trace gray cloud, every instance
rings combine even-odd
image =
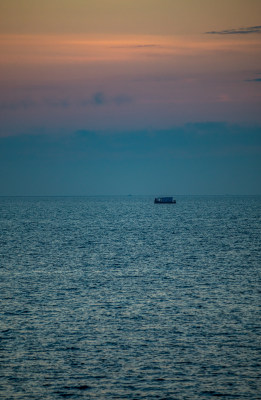
[[[259,26],[255,26],[242,28],[234,29],[230,29],[219,31],[214,31],[204,32],[207,34],[218,34],[222,35],[241,34],[246,34],[261,33],[261,25]]]
[[[253,79],[249,79],[245,81],[247,82],[261,82],[261,78],[255,78]]]
[[[55,98],[45,98],[40,100],[26,99],[17,100],[9,101],[0,101],[0,111],[6,111],[27,110],[36,107],[46,106],[54,108],[67,108],[71,106],[71,102],[68,99],[64,98],[59,99]]]
[[[98,93],[94,93],[92,97],[91,103],[98,106],[103,105],[107,102],[105,96],[103,92],[96,92]]]
[[[36,105],[36,103],[30,99],[20,99],[22,100],[12,101],[1,101],[0,104],[0,111],[15,111],[19,109],[27,110],[28,109]]]
[[[64,97],[65,98],[48,97],[35,100],[28,98],[21,99],[17,100],[0,100],[0,111],[7,111],[14,112],[18,110],[22,110],[26,111],[36,107],[42,107],[46,106],[52,108],[63,108],[63,109],[77,106],[86,107],[98,107],[109,104],[114,104],[119,106],[133,102],[133,98],[127,94],[121,93],[114,96],[108,96],[103,92],[97,92],[84,99],[72,99]]]
[[[91,99],[86,98],[88,99],[81,100],[79,104],[84,107],[91,105],[94,106],[100,106],[110,104],[122,105],[130,103],[133,101],[133,98],[127,94],[122,93],[115,96],[114,97],[106,96],[104,92],[96,92],[98,93],[94,93],[91,97]]]

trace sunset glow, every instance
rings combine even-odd
[[[92,131],[109,135],[118,132],[157,131],[193,123],[220,123],[252,125],[261,125],[261,86],[260,82],[261,48],[261,30],[258,17],[261,13],[261,3],[257,1],[231,0],[218,2],[201,0],[196,3],[189,0],[183,2],[166,0],[121,1],[117,0],[82,1],[78,0],[74,2],[57,0],[44,2],[27,0],[5,0],[1,2],[0,57],[0,137],[14,137],[28,133],[33,135],[43,131],[47,135],[71,135],[80,130]]]

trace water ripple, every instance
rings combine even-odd
[[[260,333],[260,283],[261,199],[256,197],[179,197],[176,205],[154,205],[152,199],[144,197],[54,198],[0,198],[1,281],[0,378],[0,395],[4,399],[44,399],[49,400],[65,398],[80,399],[209,399],[213,398],[236,399],[260,399]]]

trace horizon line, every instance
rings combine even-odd
[[[168,194],[169,195],[163,194],[165,195],[151,194],[88,194],[84,195],[76,194],[65,195],[59,194],[51,195],[53,194],[47,194],[45,195],[41,194],[37,195],[37,194],[33,195],[27,194],[29,195],[23,194],[25,195],[1,195],[0,193],[0,198],[13,197],[152,197],[167,196],[171,196]],[[227,193],[207,194],[209,193],[195,194],[191,193],[193,194],[179,194],[171,195],[172,197],[177,196],[206,196],[210,197],[225,196],[229,197],[230,196],[238,196],[242,197],[246,196],[255,197],[261,196],[261,193],[251,194]]]

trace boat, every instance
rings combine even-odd
[[[154,204],[176,204],[176,200],[171,197],[158,197],[154,199]]]

